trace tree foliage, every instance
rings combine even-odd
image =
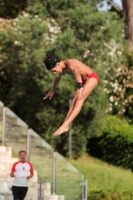
[[[112,114],[116,114],[120,117],[126,119],[127,122],[131,124],[133,124],[133,110],[132,112],[133,104],[133,82],[132,84],[133,76],[133,58],[132,54],[125,54],[123,52],[123,58],[120,65],[119,66],[117,70],[116,68],[116,73],[115,77],[112,77],[112,81],[110,77],[109,76],[109,81],[107,82],[106,83],[107,90],[105,91],[109,93],[110,106],[110,110]],[[110,72],[111,75],[111,70],[109,70]]]
[[[122,199],[127,200],[131,200],[132,196],[132,191],[126,191],[128,190],[124,191],[115,191],[117,190],[113,191],[109,190],[110,191],[102,191],[98,189],[95,189],[90,191],[89,200],[106,200],[104,199],[109,200],[115,200],[113,199],[117,200]]]
[[[107,116],[107,119],[105,123],[103,124],[102,129],[103,134],[101,136],[93,138],[90,139],[88,143],[88,150],[92,155],[97,157],[107,162],[117,166],[121,166],[127,169],[129,169],[133,170],[133,152],[132,148],[133,144],[133,134],[132,136],[133,131],[133,127],[127,123],[119,119],[115,116]]]
[[[19,13],[20,13],[26,8],[27,4],[27,0],[18,0],[20,1],[14,0],[10,1],[6,0],[0,0],[0,17],[8,19],[17,17]]]

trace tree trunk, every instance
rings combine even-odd
[[[122,2],[123,8],[123,12],[125,20],[125,26],[126,24],[125,31],[125,35],[126,39],[128,39],[130,43],[130,47],[132,51],[133,49],[133,0],[121,0]]]

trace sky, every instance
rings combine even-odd
[[[122,5],[121,0],[114,0],[112,1],[120,6],[120,8],[122,8]]]
[[[99,11],[107,10],[109,7],[107,3],[107,0],[105,0],[104,6],[98,10],[101,10]],[[122,10],[122,5],[121,0],[113,0],[113,1],[117,6],[118,4],[118,8],[119,6]]]

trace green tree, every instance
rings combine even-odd
[[[20,1],[16,0],[9,1],[7,0],[0,0],[0,16],[1,18],[5,18],[8,19],[17,17],[19,13],[20,13],[26,8],[27,4],[27,0],[18,0]]]
[[[107,90],[105,91],[109,93],[110,106],[109,110],[110,110],[112,114],[118,114],[119,117],[126,119],[127,122],[131,124],[133,124],[133,113],[132,109],[133,105],[133,92],[132,94],[133,86],[133,82],[132,84],[133,76],[133,56],[131,55],[129,55],[129,51],[127,55],[124,55],[123,53],[123,58],[119,66],[116,70],[116,74],[110,81],[110,74],[112,74],[112,70],[109,70],[109,81],[107,82],[106,83]]]
[[[123,7],[123,13],[125,24],[125,38],[128,39],[128,40],[130,44],[130,48],[133,52],[133,1],[131,0],[121,0]]]
[[[132,51],[133,41],[133,31],[132,33],[133,22],[132,17],[133,13],[132,9],[133,5],[133,1],[129,0],[128,1],[122,0],[122,7],[123,5],[122,11],[117,5],[113,4],[111,0],[108,0],[112,7],[111,10],[112,11],[118,14],[119,17],[123,19],[124,23],[123,30],[123,34],[126,40],[125,41],[122,46],[115,45],[114,48],[114,53],[112,57],[112,59],[116,59],[116,55],[118,58],[118,55],[115,49],[119,49],[118,54],[119,52],[119,64],[114,69],[113,67],[108,69],[108,81],[106,81],[106,89],[105,89],[108,94],[110,103],[110,107],[109,110],[110,110],[112,114],[118,114],[118,116],[123,118],[127,120],[129,123],[133,124],[133,111],[132,113],[133,101],[132,91],[133,85],[132,86],[133,72],[133,55]]]
[[[132,52],[133,50],[133,1],[131,0],[121,0],[122,8],[122,9],[118,7],[120,6],[116,5],[114,5],[116,4],[111,1],[113,0],[107,0],[107,2],[111,5],[111,9],[110,10],[114,12],[118,12],[117,13],[120,17],[124,19],[125,28],[124,26],[125,39],[128,40],[129,44],[129,48]]]

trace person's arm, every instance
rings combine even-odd
[[[61,79],[62,73],[59,73],[57,77],[56,77],[52,86],[51,91],[54,91],[56,87]]]
[[[28,179],[32,178],[34,174],[34,172],[30,172],[30,175],[26,178]]]
[[[58,75],[55,79],[51,89],[45,96],[43,99],[47,99],[47,98],[51,99],[54,93],[54,91],[59,82],[61,78],[62,74],[61,73],[59,74]]]
[[[32,165],[29,161],[28,163],[30,166],[30,175],[26,178],[28,179],[32,178],[34,174],[34,170]]]
[[[83,86],[81,74],[80,74],[78,69],[76,68],[78,67],[73,67],[72,69],[73,73],[75,76],[77,83],[77,91],[76,93],[79,99],[80,98],[82,97],[83,90]]]
[[[82,83],[82,79],[81,74],[80,74],[78,69],[76,68],[78,67],[73,67],[72,69],[73,73],[75,76],[77,83]]]
[[[15,173],[14,175],[15,171],[15,168],[18,162],[15,162],[12,167],[11,170],[10,177],[15,177]]]
[[[11,172],[10,175],[10,177],[15,177],[14,172]]]

